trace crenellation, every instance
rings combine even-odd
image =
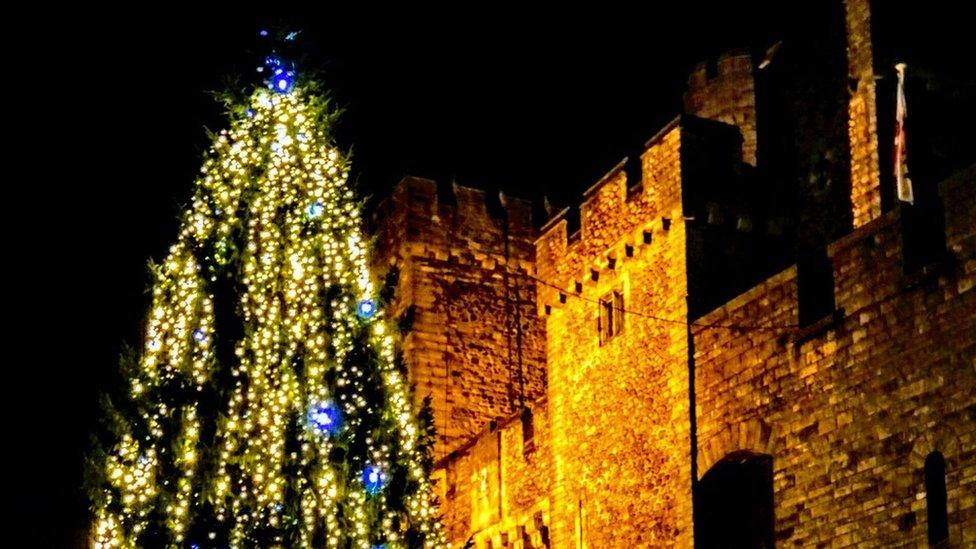
[[[871,534],[863,539],[902,543],[925,541],[924,517],[918,517],[919,527],[883,530],[873,526],[893,524],[908,510],[924,510],[915,497],[905,498],[905,487],[920,487],[916,479],[926,454],[937,449],[957,465],[947,480],[952,499],[961,497],[959,479],[976,475],[976,468],[959,461],[960,449],[952,440],[969,439],[971,449],[975,430],[959,413],[973,406],[972,378],[952,364],[973,364],[975,294],[969,289],[960,290],[958,281],[972,275],[959,268],[947,268],[936,278],[919,284],[903,276],[899,216],[893,211],[830,245],[828,254],[834,271],[834,293],[843,316],[811,336],[783,344],[776,331],[731,330],[719,326],[739,324],[786,327],[797,321],[795,266],[782,272],[700,318],[694,327],[700,472],[731,450],[749,447],[721,433],[732,423],[744,428],[753,417],[766,417],[773,427],[769,453],[779,461],[781,473],[795,480],[790,485],[776,485],[777,516],[803,509],[857,508],[837,521],[804,519],[776,525],[779,538],[794,543],[846,534],[853,528]],[[976,179],[969,173],[970,188],[956,182],[943,184],[959,190],[944,199],[967,205],[956,210],[969,212],[947,223],[947,236],[957,231],[956,221],[970,228],[975,205],[971,188]],[[976,513],[953,515],[949,539],[962,544],[965,526],[976,519]],[[839,445],[850,449],[844,457],[858,456],[851,466],[837,468],[829,448]],[[954,249],[959,262],[971,261],[976,250],[971,244]],[[903,461],[907,448],[919,456],[910,467]],[[917,441],[894,445],[886,440]]]
[[[528,203],[467,188],[407,178],[393,193],[379,240],[387,246],[385,261],[402,269],[392,314],[413,306],[417,317],[403,344],[412,382],[433,401],[438,438],[436,484],[450,541],[479,548],[529,548],[707,546],[747,532],[741,546],[923,545],[927,542],[926,457],[938,450],[946,460],[950,547],[975,543],[976,410],[976,165],[938,185],[945,210],[946,257],[914,269],[905,258],[909,227],[901,212],[876,209],[871,180],[877,137],[869,118],[870,84],[804,121],[803,129],[825,139],[784,151],[824,154],[817,172],[812,159],[781,172],[752,160],[749,113],[778,80],[799,74],[782,70],[782,59],[808,61],[817,69],[834,70],[838,35],[832,35],[829,48],[807,51],[787,43],[766,71],[765,88],[756,89],[751,55],[735,51],[693,71],[685,99],[690,114],[678,116],[648,141],[640,158],[640,180],[629,181],[626,158],[582,194],[578,230],[571,227],[574,211],[566,207],[534,231]],[[846,62],[861,71],[870,60],[868,0],[850,0],[816,12],[825,22],[836,16],[849,34]],[[803,100],[838,99],[835,74],[820,91],[803,91],[818,79],[806,75],[782,92],[791,100],[779,114],[803,117]],[[809,278],[793,258],[802,246],[819,246],[823,278]],[[789,193],[776,186],[795,183],[798,200],[809,200],[826,180],[830,192],[794,209],[781,208]],[[716,514],[737,517],[743,508],[757,515],[769,510],[769,523],[715,521]],[[813,294],[825,304],[823,317],[800,321],[800,310]],[[858,135],[833,135],[838,112]],[[791,216],[805,223],[824,222],[803,233]],[[825,295],[799,291],[822,282]],[[752,494],[769,494],[769,501],[748,500]],[[837,172],[851,172],[851,187]]]
[[[749,164],[756,165],[757,138],[756,127],[756,100],[752,56],[746,51],[737,50],[724,53],[715,60],[715,74],[709,74],[707,61],[697,64],[689,77],[684,99],[685,111],[690,114],[727,123],[738,128],[743,140],[743,160]]]
[[[396,318],[412,311],[413,320],[404,340],[404,357],[419,400],[430,394],[438,436],[434,454],[441,456],[479,431],[487,423],[520,407],[522,402],[544,395],[545,379],[543,349],[544,329],[535,308],[535,231],[531,223],[531,206],[525,201],[504,195],[493,205],[482,191],[454,184],[446,190],[430,180],[406,177],[376,212],[387,223],[379,223],[377,264],[398,267],[400,279],[390,313]]]

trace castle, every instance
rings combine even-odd
[[[822,3],[825,23],[839,25],[839,32],[821,32],[813,48],[786,41],[765,52],[733,52],[697,67],[689,79],[684,113],[647,141],[635,180],[624,160],[586,191],[577,216],[563,209],[537,229],[526,201],[417,178],[406,178],[378,209],[378,266],[399,271],[392,313],[404,326],[403,352],[418,397],[431,396],[437,432],[435,477],[448,537],[457,547],[500,548],[712,547],[976,545],[976,195],[976,165],[945,178],[919,155],[914,206],[894,201],[885,117],[891,70],[872,36],[869,0]]]

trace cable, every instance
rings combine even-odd
[[[754,325],[689,322],[685,320],[670,319],[638,311],[631,310],[620,307],[614,307],[614,309],[632,315],[662,322],[697,327],[723,329],[727,329],[763,331],[788,331],[797,329],[800,326],[794,324],[786,325]],[[541,284],[559,291],[561,295],[568,295],[595,304],[601,304],[600,300],[585,297],[581,294],[573,292],[567,292],[562,288],[534,276],[526,273],[527,276]]]
[[[694,327],[751,331],[791,331],[802,327],[796,324],[782,325],[760,325],[689,322],[682,320],[670,319],[638,311],[615,307],[614,309],[629,314],[662,322],[684,325]],[[917,288],[918,284],[910,284],[875,301],[866,304],[850,312],[844,311],[844,316],[851,318],[873,308],[888,302],[895,298],[906,294]],[[527,273],[526,276],[541,284],[559,291],[560,295],[566,295],[599,305],[601,301],[596,299],[588,298],[579,293],[566,291],[562,288]]]

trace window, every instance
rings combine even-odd
[[[607,342],[612,338],[622,332],[623,328],[624,299],[622,291],[614,291],[602,298],[599,304],[599,310],[598,327],[601,345]]]
[[[535,450],[534,441],[534,427],[533,414],[530,408],[526,407],[523,410],[521,417],[522,432],[523,438],[523,453],[526,454],[530,453]]]
[[[798,309],[799,323],[801,327],[808,326],[822,319],[835,311],[833,266],[826,253],[826,249],[822,247],[817,249],[808,250],[800,253],[797,262],[797,277]]]
[[[946,546],[948,539],[947,496],[945,476],[946,472],[946,465],[943,455],[937,451],[929,454],[926,458],[924,468],[928,526],[928,538],[930,546],[937,547],[942,547]]]

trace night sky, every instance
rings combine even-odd
[[[81,487],[83,453],[95,421],[98,388],[112,379],[122,343],[138,345],[147,305],[148,259],[160,260],[177,233],[176,215],[187,201],[208,140],[204,128],[224,128],[221,107],[208,91],[224,89],[234,76],[253,84],[262,49],[256,32],[265,25],[303,29],[299,45],[345,112],[337,132],[341,147],[353,150],[354,177],[362,194],[381,195],[406,173],[534,198],[547,194],[558,204],[578,203],[580,193],[625,156],[639,153],[643,142],[678,113],[686,74],[695,62],[729,47],[772,43],[787,16],[763,4],[723,3],[724,8],[677,1],[673,11],[555,7],[530,13],[522,7],[483,3],[461,14],[452,8],[392,12],[386,7],[352,11],[321,3],[315,13],[162,11],[130,14],[114,10],[63,13],[37,30],[52,41],[42,54],[44,90],[36,94],[45,114],[26,132],[29,152],[40,153],[22,187],[36,196],[8,202],[8,209],[26,208],[37,214],[18,240],[30,267],[20,273],[35,285],[26,314],[29,384],[40,389],[32,407],[41,427],[30,432],[22,455],[48,472],[28,492],[29,508],[48,523],[30,546],[82,546],[87,506]],[[932,8],[933,17],[917,19],[921,31],[951,52],[965,47],[964,16]]]

